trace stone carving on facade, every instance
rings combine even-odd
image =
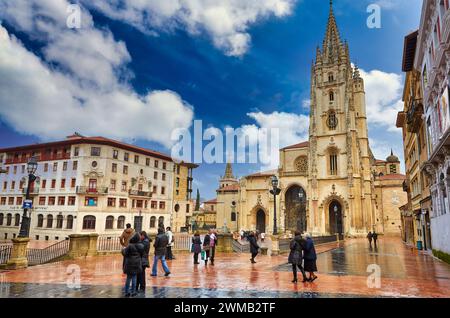
[[[296,171],[300,173],[302,175],[306,176],[308,171],[308,157],[306,156],[301,156],[296,159],[294,164]]]

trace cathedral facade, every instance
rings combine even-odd
[[[227,164],[227,168],[217,191],[217,227],[236,231],[241,229],[272,233],[276,220],[278,232],[296,231],[309,232],[315,235],[327,235],[339,233],[350,236],[361,236],[372,230],[388,234],[400,234],[400,216],[399,209],[407,200],[402,185],[406,177],[400,174],[400,162],[393,153],[385,160],[378,160],[374,158],[369,145],[366,110],[364,81],[361,77],[357,67],[352,67],[348,44],[341,39],[331,5],[326,33],[322,47],[317,48],[316,59],[311,68],[311,95],[309,141],[290,146],[280,150],[280,165],[278,170],[259,173],[238,179],[233,176],[231,164]],[[273,175],[277,177],[281,191],[274,202],[273,196],[269,192]]]

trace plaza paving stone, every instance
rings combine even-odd
[[[248,254],[217,254],[215,266],[193,265],[191,254],[178,254],[176,260],[168,261],[172,274],[164,278],[161,266],[157,277],[147,277],[147,287],[146,294],[139,297],[157,298],[208,298],[212,297],[239,298],[280,298],[361,297],[450,297],[450,266],[426,253],[414,251],[407,247],[398,238],[382,238],[377,249],[369,249],[368,243],[362,239],[351,239],[339,244],[334,243],[317,247],[318,259],[319,279],[312,283],[291,284],[292,276],[286,254],[274,257],[266,256],[258,256],[256,265],[250,263]],[[83,297],[87,298],[112,297],[121,297],[125,276],[121,273],[122,259],[121,255],[108,255],[35,266],[21,270],[0,272],[0,297]],[[378,264],[381,270],[381,288],[369,288],[367,282],[368,276],[367,265]],[[74,277],[73,268],[80,268],[80,288],[70,288]]]

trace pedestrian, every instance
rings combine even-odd
[[[138,274],[137,281],[137,290],[145,293],[146,285],[146,274],[145,272],[147,268],[149,268],[150,264],[149,259],[150,247],[151,239],[145,231],[141,231],[140,234],[141,244],[143,245],[142,266],[142,270],[140,274]]]
[[[367,238],[369,242],[370,248],[372,248],[372,242],[373,236],[372,232],[369,231],[368,235],[367,233]]]
[[[131,228],[131,224],[127,223],[129,224],[126,224],[126,228],[122,233],[120,237],[120,243],[122,247],[127,247],[131,238],[133,237],[134,233],[135,232],[133,228]]]
[[[169,269],[165,258],[167,246],[168,244],[168,238],[166,234],[164,233],[164,229],[165,228],[162,227],[158,228],[158,234],[156,237],[154,245],[155,251],[154,259],[153,261],[152,272],[151,276],[155,277],[156,275],[157,277],[157,270],[158,262],[160,259],[165,273],[166,277],[170,275],[170,269]]]
[[[373,241],[374,243],[374,247],[377,248],[377,244],[378,234],[374,231],[372,235]]]
[[[301,271],[303,278],[303,283],[308,281],[306,276],[305,271],[302,265],[303,261],[303,251],[306,246],[306,241],[302,239],[300,231],[296,231],[294,239],[290,242],[290,253],[288,259],[288,263],[292,264],[293,276],[293,283],[298,283],[297,274],[297,267]]]
[[[265,233],[261,233],[261,242],[264,243],[265,237]]]
[[[205,235],[203,242],[203,248],[202,253],[204,256],[204,258],[202,254],[202,261],[203,259],[205,262],[205,266],[207,266],[209,255],[210,257],[210,253],[211,245],[210,247],[211,240],[211,236],[209,233]]]
[[[198,257],[201,252],[202,248],[202,242],[200,236],[200,234],[197,230],[192,238],[192,251],[194,254],[194,265],[196,265],[200,264],[198,261]]]
[[[172,252],[172,248],[174,244],[174,236],[172,232],[170,227],[167,227],[166,230],[166,234],[168,238],[168,243],[166,251],[166,258],[167,260],[171,260],[175,259],[173,256]]]
[[[255,233],[253,232],[251,232],[248,239],[249,239],[250,245],[251,258],[250,260],[252,264],[254,264],[256,263],[255,258],[257,255],[260,247],[259,246],[257,243]]]
[[[211,265],[213,265],[214,267],[215,253],[216,247],[218,239],[217,234],[215,231],[211,230],[209,230],[210,242],[210,257]]]
[[[305,233],[305,240],[303,253],[304,265],[304,271],[309,272],[309,276],[308,281],[312,282],[318,278],[314,273],[317,272],[317,263],[316,265],[317,256],[313,241],[309,233]]]
[[[240,230],[240,235],[242,241],[244,239],[244,235],[245,233],[243,229]]]
[[[124,263],[123,272],[127,275],[126,279],[125,288],[125,297],[135,297],[137,294],[137,276],[141,273],[142,269],[142,257],[144,254],[144,248],[140,240],[140,236],[137,232],[129,241],[127,247],[122,249],[122,254],[124,257]],[[131,285],[131,291],[130,288],[130,283]]]

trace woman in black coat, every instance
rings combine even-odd
[[[306,239],[304,249],[304,267],[305,271],[309,272],[309,279],[307,279],[311,282],[317,279],[318,277],[313,273],[317,271],[317,266],[316,264],[317,256],[314,245],[313,241],[309,234],[306,234]]]
[[[203,246],[203,250],[205,251],[206,255],[205,262],[205,266],[207,266],[209,255],[210,257],[210,251],[211,247],[210,246],[211,238],[209,234],[208,234],[204,237]]]
[[[142,257],[144,253],[144,247],[140,241],[140,236],[137,232],[130,240],[128,246],[122,250],[122,254],[124,257],[124,272],[127,276],[125,287],[125,296],[127,297],[136,295],[137,276],[142,272]],[[131,284],[131,292],[130,289],[130,282]]]
[[[301,272],[303,276],[303,282],[307,282],[307,278],[304,270],[302,264],[303,258],[302,254],[305,246],[305,241],[302,239],[301,234],[298,230],[297,232],[296,230],[294,239],[291,241],[290,246],[290,253],[288,258],[288,262],[293,265],[292,266],[293,274],[294,278],[292,282],[296,284],[298,280],[297,277],[297,267]]]
[[[202,248],[202,242],[200,237],[200,233],[197,231],[192,238],[192,251],[194,254],[194,265],[196,265],[200,264],[198,261],[198,256],[201,252]]]
[[[143,247],[142,262],[142,269],[141,273],[138,274],[137,281],[137,290],[139,290],[143,292],[145,292],[146,286],[146,277],[145,272],[147,267],[148,269],[150,265],[149,261],[150,243],[152,242],[151,238],[149,238],[147,233],[143,230],[140,234],[141,243]]]
[[[255,260],[255,258],[257,255],[260,247],[259,246],[257,243],[256,239],[255,234],[254,232],[251,232],[248,238],[248,240],[250,244],[251,259],[250,260],[252,264],[256,263]]]

